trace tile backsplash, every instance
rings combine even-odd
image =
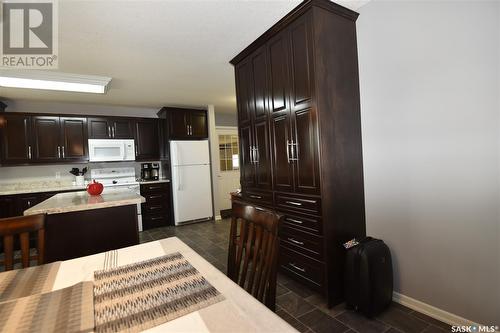
[[[86,178],[90,177],[90,169],[95,168],[129,167],[134,167],[136,171],[136,177],[140,177],[140,166],[142,162],[118,162],[114,163],[98,163],[76,164],[57,165],[17,166],[12,166],[0,167],[0,184],[23,182],[35,182],[49,180],[58,180],[62,182],[71,182],[74,180],[74,176],[68,172],[73,168],[77,168],[81,169],[87,167],[89,170],[85,176]],[[163,167],[160,173],[160,177],[164,176]]]

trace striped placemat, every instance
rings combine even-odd
[[[121,331],[136,332],[153,327],[223,300],[224,298],[179,252],[141,262],[119,267],[94,272],[94,308],[95,328],[96,332],[117,332]]]
[[[57,262],[49,264],[4,272],[0,274],[0,302],[6,301],[27,296],[51,291],[61,262]]]
[[[20,298],[0,303],[0,332],[90,332],[94,329],[93,288],[93,283],[89,281],[87,282],[82,282],[66,288],[46,293],[38,294]]]

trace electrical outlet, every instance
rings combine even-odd
[[[55,178],[58,179],[61,177],[61,173],[60,172],[56,172],[55,174]]]

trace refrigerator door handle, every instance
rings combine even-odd
[[[181,180],[180,169],[182,169],[178,167],[176,168],[177,170],[177,184],[178,182],[177,190],[180,191],[181,189]]]

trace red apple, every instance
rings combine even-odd
[[[103,191],[104,186],[100,183],[93,180],[93,182],[88,184],[87,187],[87,192],[91,195],[100,195]]]

